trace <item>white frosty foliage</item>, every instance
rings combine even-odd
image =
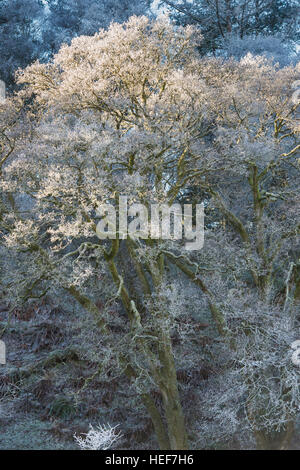
[[[90,423],[89,432],[87,433],[85,438],[79,437],[74,434],[74,438],[76,442],[79,446],[81,450],[106,450],[110,448],[120,440],[121,436],[121,432],[116,431],[117,425],[113,427],[109,425],[99,425],[94,428]]]

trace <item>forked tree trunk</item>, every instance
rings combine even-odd
[[[188,443],[187,434],[184,421],[184,417],[179,395],[177,377],[175,364],[170,336],[168,330],[161,330],[156,332],[156,336],[159,341],[158,353],[160,364],[159,368],[151,358],[153,354],[145,341],[140,337],[140,344],[141,352],[148,358],[153,378],[158,386],[162,396],[164,415],[159,418],[159,412],[152,400],[150,396],[145,394],[142,398],[145,405],[151,417],[160,447],[164,450],[168,444],[170,450],[183,450],[188,449]],[[107,256],[108,265],[112,276],[115,283],[118,288],[123,305],[128,315],[132,328],[142,328],[140,315],[136,308],[134,303],[130,299],[129,294],[125,286],[120,283],[121,278],[118,273],[117,267],[113,259],[118,250],[118,242],[114,241],[111,254]],[[155,285],[159,285],[160,279],[159,271],[164,269],[156,266],[152,273]],[[167,428],[165,433],[162,426],[165,417]],[[131,369],[131,374],[135,373],[130,365],[128,369]]]

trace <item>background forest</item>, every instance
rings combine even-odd
[[[6,342],[6,364],[0,364],[0,449],[75,449],[85,445],[78,437],[94,428],[90,436],[96,448],[150,449],[300,449],[299,351],[295,342],[300,339],[300,284],[299,99],[300,95],[299,28],[299,3],[292,0],[183,0],[165,1],[93,0],[0,0],[0,78],[6,85],[6,99],[0,101],[0,340]],[[183,240],[118,236],[102,240],[97,229],[99,204],[106,202],[117,207],[121,195],[148,208],[153,204],[205,204],[204,248],[186,251]]]

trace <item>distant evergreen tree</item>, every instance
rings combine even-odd
[[[120,22],[126,21],[131,16],[145,14],[150,6],[151,0],[96,0],[90,1],[80,0],[0,0],[0,79],[6,82],[8,89],[13,86],[15,71],[19,68],[23,68],[36,59],[48,60],[51,55],[57,51],[62,43],[69,43],[73,37],[84,34],[93,34],[101,28],[108,26],[111,21]]]
[[[299,20],[299,14],[300,10],[298,1],[294,0],[185,0],[161,0],[161,5],[167,5],[171,11],[171,15],[179,24],[194,24],[200,27],[205,39],[202,46],[204,52],[213,51],[218,48],[220,43],[224,40],[229,33],[236,34],[241,40],[246,35],[252,35],[257,36],[261,34],[268,35],[281,34],[285,40],[297,41],[300,39]]]
[[[95,0],[88,2],[85,0],[46,0],[48,8],[47,24],[45,25],[43,33],[45,42],[49,47],[49,52],[56,52],[62,43],[69,43],[72,38],[83,34],[88,35],[94,34],[101,28],[106,28],[112,21],[117,22],[124,22],[131,16],[145,14],[150,6],[151,0]]]
[[[4,80],[9,88],[13,80],[14,71],[20,67],[22,68],[37,58],[38,58],[41,52],[41,37],[40,33],[41,19],[44,12],[44,6],[40,0],[0,0],[0,79]]]

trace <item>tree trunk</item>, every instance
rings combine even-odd
[[[160,361],[162,365],[162,368],[159,373],[160,380],[160,384],[159,384],[163,399],[163,403],[167,422],[169,438],[172,450],[183,450],[188,449],[188,441],[183,412],[180,400],[178,388],[178,384],[175,364],[172,350],[171,341],[168,334],[164,333],[161,336],[161,344],[159,354]]]

